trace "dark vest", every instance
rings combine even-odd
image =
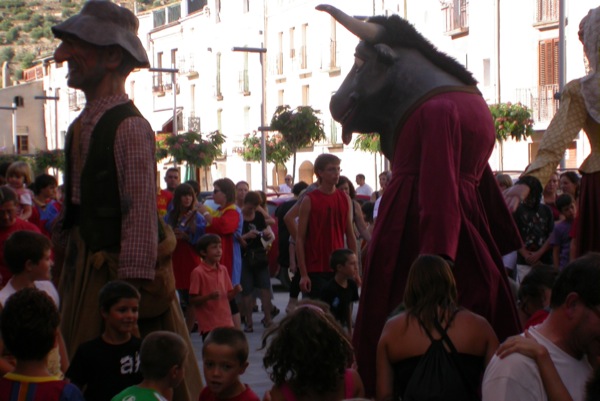
[[[123,120],[129,117],[142,116],[132,102],[127,102],[106,111],[94,128],[91,136],[88,154],[81,175],[81,189],[80,206],[72,203],[71,171],[73,167],[71,158],[73,142],[74,123],[69,127],[65,147],[66,163],[65,168],[66,212],[63,227],[65,229],[78,225],[83,239],[88,249],[93,252],[104,250],[118,252],[120,248],[121,234],[121,220],[122,214],[114,150],[114,145],[117,129]]]

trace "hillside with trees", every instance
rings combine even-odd
[[[51,31],[52,26],[79,12],[85,0],[0,0],[0,66],[8,62],[10,77],[9,81],[18,83],[22,78],[22,71],[31,67],[45,58],[52,56],[54,50],[58,44]],[[137,10],[141,11],[173,2],[173,0],[137,0]],[[135,0],[117,0],[116,3],[133,10]]]

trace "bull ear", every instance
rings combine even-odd
[[[376,50],[377,54],[379,60],[386,64],[390,65],[394,63],[398,58],[397,53],[389,46],[385,44],[379,43],[374,46]]]
[[[325,4],[317,5],[316,10],[327,12],[337,21],[352,33],[361,39],[368,43],[374,44],[380,42],[385,35],[385,29],[381,25],[369,22],[364,22],[352,17],[333,6]]]

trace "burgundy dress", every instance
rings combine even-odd
[[[520,324],[500,255],[519,248],[521,244],[519,235],[488,164],[488,160],[494,147],[495,131],[487,105],[480,94],[463,91],[440,92],[422,101],[407,119],[397,138],[392,163],[392,178],[387,187],[381,203],[367,259],[354,337],[358,366],[368,394],[374,394],[375,378],[375,357],[378,340],[384,324],[390,312],[402,302],[410,266],[419,254],[434,254],[447,256],[456,263],[452,269],[459,289],[459,304],[488,319],[500,340],[520,332]]]

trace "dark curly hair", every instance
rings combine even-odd
[[[295,395],[304,395],[315,396],[321,394],[334,392],[338,389],[346,368],[350,367],[354,359],[353,349],[349,339],[333,316],[327,311],[328,307],[319,301],[301,302],[297,309],[282,319],[278,326],[265,333],[263,340],[263,349],[269,337],[274,336],[267,349],[263,360],[263,364],[274,384],[281,387],[287,381]]]
[[[45,293],[35,288],[25,288],[10,296],[6,302],[0,318],[0,327],[2,334],[2,338],[7,349],[17,360],[30,361],[42,361],[54,346],[60,320],[60,316],[56,306],[50,297]]]

